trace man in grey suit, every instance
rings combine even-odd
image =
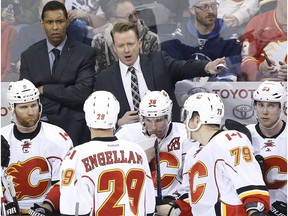
[[[128,123],[133,123],[139,121],[137,111],[133,107],[133,100],[131,90],[131,73],[129,71],[132,65],[137,74],[140,99],[144,96],[147,90],[156,91],[160,91],[163,89],[168,93],[173,103],[172,117],[173,121],[180,121],[180,109],[174,93],[176,82],[186,79],[191,79],[195,77],[213,76],[218,74],[219,70],[216,70],[215,66],[221,63],[225,65],[225,58],[220,58],[213,61],[212,62],[192,60],[186,61],[179,61],[172,58],[162,52],[154,52],[147,54],[139,54],[139,52],[141,45],[137,28],[133,23],[118,23],[115,24],[111,33],[115,50],[119,59],[119,61],[115,63],[108,68],[99,73],[96,78],[95,86],[95,90],[104,90],[112,92],[120,103],[120,112],[118,118],[118,126]]]
[[[95,76],[95,65],[96,53],[91,47],[76,41],[74,41],[67,37],[66,30],[69,23],[66,9],[64,5],[57,1],[49,1],[43,8],[41,16],[41,24],[45,31],[47,38],[38,42],[23,52],[21,56],[20,79],[26,78],[32,82],[39,90],[43,106],[42,117],[41,119],[61,127],[67,132],[72,139],[74,145],[78,145],[82,143],[90,140],[90,134],[85,122],[83,109],[83,105],[87,97],[92,93]]]

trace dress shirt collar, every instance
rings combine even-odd
[[[56,48],[60,50],[60,54],[61,53],[64,46],[67,40],[67,34],[63,42],[61,43],[56,47],[53,46],[48,40],[47,38],[46,40],[48,49],[48,53],[49,53],[53,50],[52,49]]]
[[[123,63],[119,60],[119,64],[121,73],[123,77],[128,75],[129,74],[128,72],[128,68],[131,67],[131,66],[127,66],[127,65]],[[132,67],[134,67],[134,68],[136,72],[137,74],[137,72],[141,72],[140,61],[140,59],[139,54],[135,62],[132,66]]]

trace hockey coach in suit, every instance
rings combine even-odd
[[[42,120],[47,121],[64,129],[72,139],[74,145],[78,145],[82,143],[90,140],[90,135],[88,127],[86,126],[83,109],[83,105],[88,96],[92,93],[95,76],[95,66],[96,52],[89,46],[73,40],[66,34],[66,30],[69,23],[67,11],[64,5],[57,1],[49,1],[43,8],[41,16],[41,24],[45,31],[47,38],[38,42],[23,52],[21,56],[20,79],[26,78],[32,82],[39,90],[43,107],[42,116]]]
[[[119,60],[109,67],[98,74],[96,78],[95,86],[95,90],[104,90],[109,91],[115,95],[121,105],[118,121],[118,126],[128,123],[137,122],[139,119],[137,113],[137,109],[133,103],[133,96],[131,92],[131,79],[130,68],[133,67],[138,80],[138,85],[140,100],[148,90],[153,91],[161,91],[163,88],[169,95],[174,104],[172,114],[173,121],[180,121],[180,109],[174,93],[176,82],[186,79],[191,79],[196,77],[215,76],[219,71],[213,69],[217,64],[221,63],[225,64],[225,59],[221,58],[217,59],[212,62],[192,60],[186,61],[179,61],[172,58],[162,52],[154,52],[147,54],[139,54],[141,43],[139,39],[139,34],[136,26],[131,23],[117,23],[112,30],[111,33],[115,50],[118,56]]]

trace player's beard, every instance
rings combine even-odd
[[[168,130],[168,125],[160,129],[154,130],[149,130],[147,129],[149,135],[151,136],[152,134],[157,135],[155,136],[159,139],[163,139],[166,135]]]
[[[208,15],[204,17],[198,16],[196,14],[196,19],[198,22],[199,23],[204,26],[207,27],[214,26],[216,21],[216,17],[217,18],[215,14],[210,13],[209,15],[208,13]]]
[[[26,117],[24,118],[20,116],[15,112],[16,122],[17,120],[17,125],[19,125],[26,128],[32,127],[37,124],[37,121],[38,123],[40,117],[40,113],[36,114],[32,116]]]

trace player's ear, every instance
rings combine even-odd
[[[199,124],[200,122],[200,116],[198,115],[194,118],[196,119],[196,123]]]

